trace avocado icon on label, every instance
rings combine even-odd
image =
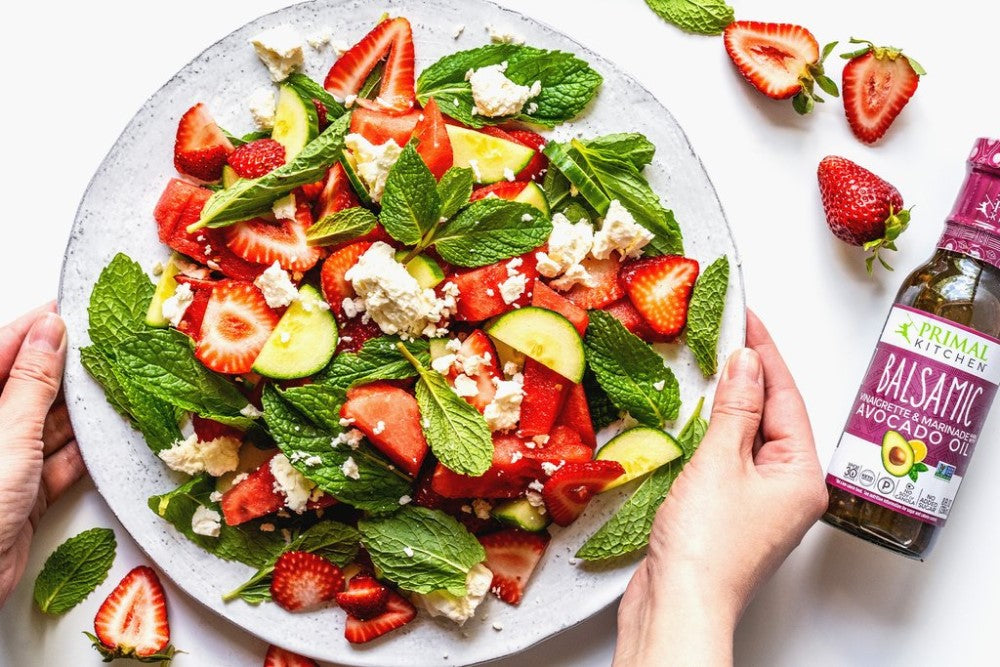
[[[882,446],[882,460],[885,470],[890,474],[897,477],[902,477],[908,475],[913,467],[916,459],[914,449],[906,438],[896,431],[890,430],[883,435]]]

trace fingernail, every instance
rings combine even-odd
[[[29,346],[36,349],[49,352],[58,352],[62,347],[66,335],[65,326],[61,318],[53,313],[47,313],[34,323],[29,332],[27,341]]]
[[[727,375],[729,379],[741,379],[755,383],[760,381],[761,377],[761,366],[759,357],[756,352],[748,348],[744,348],[733,354],[728,364],[727,371]]]

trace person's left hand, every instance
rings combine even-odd
[[[26,314],[0,330],[0,607],[11,592],[24,572],[32,539],[39,520],[49,505],[83,475],[84,467],[60,389],[66,353],[66,328],[51,303]]]

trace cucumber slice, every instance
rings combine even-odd
[[[240,178],[232,167],[224,164],[222,172],[222,184],[224,188],[229,188]]]
[[[492,509],[492,516],[502,523],[531,532],[541,532],[549,525],[550,521],[547,515],[543,514],[527,500],[522,498],[502,502]]]
[[[596,456],[596,460],[609,460],[621,463],[626,473],[609,484],[605,490],[617,487],[653,471],[661,466],[682,456],[683,451],[675,439],[669,434],[658,429],[642,426],[638,426],[620,433],[600,449]]]
[[[582,382],[585,366],[585,361],[583,341],[574,326],[563,316],[547,309],[529,306],[506,313],[486,328],[486,333],[576,383]]]
[[[531,204],[543,213],[547,218],[550,213],[549,206],[543,191],[535,182],[530,182],[513,201]]]
[[[518,367],[523,368],[525,360],[525,354],[498,340],[494,339],[494,345],[497,352],[498,363],[501,369],[505,367],[508,362],[512,363]]]
[[[318,117],[315,106],[311,100],[300,95],[296,88],[283,83],[279,88],[276,106],[274,125],[271,137],[285,148],[285,162],[289,163],[311,141],[318,136]]]
[[[299,297],[284,313],[253,364],[253,370],[263,376],[279,379],[292,379],[305,377],[314,374],[326,366],[332,357],[338,342],[338,331],[336,323],[329,309],[319,307],[315,304],[324,300],[317,289],[309,285],[303,285],[299,291]],[[312,305],[307,307],[303,303]]]
[[[439,264],[432,258],[425,255],[417,255],[406,264],[405,267],[410,275],[415,278],[422,289],[433,288],[444,280],[444,273]],[[400,250],[395,255],[396,262],[401,262],[409,253],[405,250]]]
[[[163,302],[174,295],[178,285],[174,278],[180,271],[180,266],[174,253],[168,260],[161,275],[147,310],[145,321],[150,327],[164,328],[170,323],[163,317],[162,310]]]
[[[364,206],[369,207],[373,205],[373,201],[366,187],[357,174],[354,159],[347,151],[342,151],[340,162],[351,185],[360,202]]]
[[[452,125],[446,125],[453,153],[454,166],[459,167],[472,168],[475,181],[479,183],[493,183],[505,179],[504,169],[509,169],[516,174],[528,164],[536,152],[529,147],[468,129]]]
[[[548,142],[542,150],[543,154],[547,156],[553,164],[594,208],[601,215],[605,215],[611,202],[601,188],[581,167],[563,147],[558,142]]]

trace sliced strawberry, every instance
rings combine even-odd
[[[411,110],[415,103],[414,80],[414,52],[411,27],[406,18],[398,17],[383,21],[338,59],[331,68],[324,82],[324,87],[336,98],[343,100],[349,96],[358,94],[365,80],[381,59],[386,58],[381,84],[375,105],[381,109],[398,112]]]
[[[375,578],[364,574],[359,574],[350,579],[346,590],[337,593],[336,598],[338,605],[350,615],[361,620],[368,620],[385,612],[390,590]]]
[[[226,437],[242,440],[243,435],[243,431],[234,427],[194,414],[192,417],[192,424],[194,431],[197,436],[199,441],[206,442],[219,438]]]
[[[318,663],[311,659],[273,645],[270,645],[266,654],[264,663],[264,667],[319,667]]]
[[[174,153],[174,162],[176,169],[180,172],[204,181],[214,181],[221,178],[223,167],[226,163],[227,157],[235,148],[213,119],[204,104],[199,103],[188,110],[180,119],[177,130]]]
[[[514,200],[524,189],[528,184],[523,181],[502,181],[488,185],[485,185],[474,189],[470,197],[470,201],[476,201],[492,195],[505,200]]]
[[[625,293],[619,280],[619,263],[616,258],[612,257],[602,260],[589,257],[580,262],[591,276],[594,286],[590,287],[580,284],[574,286],[563,295],[572,303],[585,310],[601,308],[623,297]]]
[[[149,659],[155,656],[169,656],[174,650],[169,646],[170,632],[165,594],[157,574],[148,566],[139,566],[130,571],[121,581],[99,607],[94,619],[95,647],[105,658],[106,663],[117,658]]]
[[[231,279],[248,282],[252,282],[268,268],[269,264],[257,263],[246,260],[233,252],[227,244],[227,229],[209,229],[204,231],[206,238],[209,240],[212,252],[211,256],[206,260],[206,264],[211,268],[220,272]]]
[[[318,221],[336,212],[358,206],[359,202],[351,187],[349,180],[342,165],[338,162],[327,171],[322,188],[313,210],[315,220]]]
[[[560,412],[573,382],[531,358],[526,358],[524,368],[524,394],[521,406],[521,415],[519,425],[519,434],[527,437],[548,434]]]
[[[464,525],[469,532],[477,534],[495,525],[495,521],[490,517],[483,519],[471,510],[472,498],[452,498],[446,497],[436,492],[433,487],[436,466],[426,466],[417,480],[413,494],[413,504],[420,507],[440,510],[450,515]]]
[[[368,439],[408,475],[416,476],[428,451],[428,447],[420,422],[420,412],[415,398],[407,391],[385,383],[374,383],[350,389],[347,393],[347,400],[341,408],[341,417],[354,420],[354,426],[363,432]]]
[[[460,320],[471,321],[481,321],[529,303],[537,274],[535,253],[530,252],[520,257],[521,262],[516,271],[525,275],[527,280],[527,286],[519,298],[509,304],[505,302],[499,286],[509,279],[508,260],[482,267],[453,273],[448,280],[455,283],[459,290],[455,317]]]
[[[335,600],[337,594],[343,590],[344,578],[340,568],[325,558],[313,553],[298,551],[288,551],[281,554],[275,563],[270,590],[272,598],[283,609],[293,612],[313,610]]]
[[[585,333],[589,322],[587,311],[573,303],[544,284],[539,281],[534,284],[531,305],[547,309],[562,315],[572,323],[582,337]]]
[[[517,605],[522,599],[525,587],[546,549],[550,540],[549,533],[534,533],[512,528],[478,538],[486,553],[485,566],[493,572],[493,578],[490,589],[495,595],[508,604]]]
[[[206,309],[196,348],[196,357],[210,369],[221,373],[234,374],[249,373],[256,358],[279,319],[278,314],[268,306],[259,289],[250,283],[235,281],[224,281],[215,286]]]
[[[229,155],[227,160],[229,165],[239,177],[251,179],[258,178],[285,164],[285,148],[278,142],[269,138],[263,138],[249,142],[238,147]]]
[[[493,382],[494,378],[500,377],[500,371],[499,362],[495,347],[488,337],[482,330],[476,329],[466,338],[457,354],[457,358],[461,363],[474,358],[478,364],[477,372],[470,374],[472,364],[464,368],[465,374],[475,380],[479,390],[476,395],[464,398],[482,413],[495,396],[496,388]],[[453,382],[460,373],[457,365],[453,365],[447,377]]]
[[[686,324],[688,307],[694,285],[699,273],[698,261],[680,256],[667,255],[630,261],[622,267],[621,281],[625,284],[629,299],[643,318],[657,334],[671,339],[680,334]]]
[[[395,591],[389,591],[385,611],[381,614],[370,619],[364,620],[348,615],[345,627],[345,637],[351,644],[359,644],[371,641],[389,632],[405,625],[416,617],[416,609],[408,600]]]
[[[547,142],[544,137],[530,130],[515,128],[505,130],[514,142],[534,149],[536,152],[529,163],[517,173],[516,179],[520,181],[532,180],[540,182],[548,167],[548,160],[541,151]]]
[[[297,202],[305,202],[314,206],[321,194],[326,184],[325,176],[324,179],[301,186],[293,191]],[[317,219],[314,212],[314,219]]]
[[[179,284],[187,283],[192,291],[193,299],[185,311],[177,329],[195,340],[199,337],[205,312],[213,290],[218,281],[203,280],[193,278],[183,275],[177,275],[174,280]]]
[[[548,461],[556,463],[563,461],[569,462],[582,461],[589,461],[593,456],[593,449],[584,444],[580,435],[577,430],[564,425],[555,425],[552,430],[547,441],[542,444],[536,444],[535,448],[529,452],[529,457],[542,461]]]
[[[320,260],[321,248],[309,246],[306,239],[306,231],[312,223],[312,217],[307,204],[298,205],[295,220],[280,220],[273,222],[259,218],[235,224],[225,228],[228,247],[238,256],[247,261],[268,266],[277,261],[285,270],[305,272],[312,268]]]
[[[820,54],[819,45],[811,32],[798,25],[750,21],[737,21],[727,27],[724,34],[726,50],[743,77],[763,94],[774,99],[785,99],[793,97],[802,90],[801,77],[808,76],[807,66],[819,62]]]
[[[436,179],[440,179],[443,174],[453,165],[453,155],[449,137],[443,117],[435,100],[431,98],[423,110],[419,120],[413,131],[413,137],[417,142],[417,151]]]
[[[351,353],[359,351],[368,340],[380,337],[384,334],[377,323],[372,320],[365,322],[363,317],[356,317],[352,319],[348,319],[341,317],[338,326],[339,330],[338,343],[336,353],[347,352]]]
[[[851,55],[851,60],[844,66],[842,82],[844,107],[850,127],[857,138],[866,143],[873,143],[883,137],[888,129],[916,91],[923,68],[894,47],[878,47],[866,41],[868,47]]]
[[[564,426],[572,429],[579,434],[581,441],[592,449],[596,447],[596,436],[583,384],[571,384],[563,408],[555,422],[555,426]]]
[[[544,485],[542,493],[546,508],[555,523],[561,526],[567,526],[580,516],[593,496],[603,490],[608,484],[624,474],[624,468],[617,461],[603,460],[568,463],[555,472]]]
[[[390,140],[404,147],[411,137],[419,120],[421,112],[416,110],[401,114],[397,114],[368,109],[360,107],[352,110],[350,132],[360,134],[372,144],[380,145]]]
[[[357,296],[350,282],[345,279],[346,272],[356,264],[361,256],[372,246],[372,242],[364,241],[358,241],[345,246],[333,252],[323,263],[320,279],[322,292],[333,313],[340,319],[343,313],[343,300]]]

